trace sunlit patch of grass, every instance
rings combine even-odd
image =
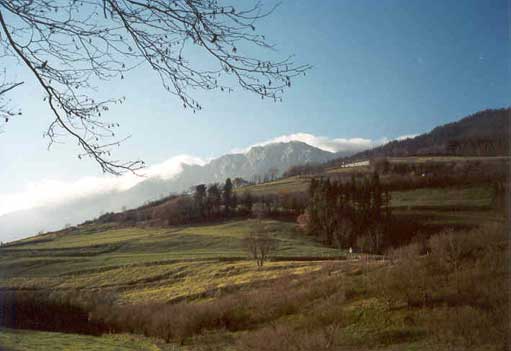
[[[387,160],[392,163],[416,163],[441,162],[455,162],[478,161],[489,161],[508,160],[511,158],[508,156],[410,156],[406,157],[391,157]]]
[[[309,185],[310,181],[310,177],[302,176],[294,176],[265,183],[247,186],[237,189],[237,192],[241,194],[244,192],[249,192],[255,195],[276,194],[282,192],[292,193],[295,192],[302,192],[306,191]]]
[[[12,351],[25,351],[29,350],[46,351],[73,351],[80,350],[103,351],[111,351],[115,350],[122,351],[160,351],[162,349],[148,339],[130,335],[107,335],[99,337],[73,334],[20,330],[4,329],[0,329],[0,349]]]
[[[149,286],[138,289],[127,290],[121,294],[122,301],[131,303],[145,301],[169,301],[188,297],[195,298],[214,293],[225,289],[236,288],[248,284],[266,281],[277,278],[284,275],[298,275],[319,270],[322,266],[322,262],[268,262],[263,267],[258,269],[255,263],[250,261],[242,261],[238,262],[219,262],[195,263],[184,267],[180,272],[180,276],[166,282],[152,286]]]
[[[423,328],[417,325],[409,324],[408,320],[414,320],[415,317],[410,317],[414,312],[401,309],[390,310],[382,301],[374,297],[363,297],[361,294],[356,299],[348,301],[342,306],[343,314],[343,327],[338,334],[337,342],[341,345],[355,349],[362,347],[367,347],[376,348],[379,350],[386,350],[388,346],[393,345],[388,350],[426,350],[425,346],[428,340],[427,331]]]
[[[392,207],[404,207],[408,208],[421,207],[448,207],[446,208],[458,207],[462,208],[473,207],[488,208],[491,206],[494,196],[493,190],[488,186],[479,186],[475,187],[466,187],[460,188],[456,187],[446,188],[429,188],[395,192],[392,193]]]
[[[248,233],[254,231],[269,231],[279,241],[279,247],[272,255],[281,257],[312,256],[338,256],[342,254],[337,250],[323,246],[297,231],[294,223],[266,220],[261,221],[251,220],[242,220],[209,225],[184,226],[168,228],[130,228],[111,230],[90,234],[68,234],[47,242],[31,245],[20,246],[18,251],[9,249],[1,252],[0,266],[4,279],[15,277],[39,277],[67,275],[81,275],[83,271],[87,273],[108,269],[123,268],[127,266],[166,263],[166,261],[211,259],[218,258],[246,258],[247,254],[241,245],[241,238]],[[102,245],[116,245],[105,253],[97,252],[97,247]],[[36,259],[29,256],[36,254],[42,255]],[[51,257],[58,252],[59,257]]]
[[[103,231],[91,233],[71,233],[57,237],[54,240],[19,246],[15,246],[9,249],[29,250],[54,249],[63,249],[87,247],[111,244],[124,242],[135,239],[139,239],[146,236],[164,233],[169,230],[164,228],[151,229],[141,228],[122,228],[124,229],[119,229]]]
[[[90,256],[52,258],[43,256],[37,259],[20,257],[15,251],[14,256],[3,257],[0,266],[5,268],[4,278],[0,280],[0,287],[12,289],[107,289],[112,292],[120,289],[119,298],[123,302],[137,303],[146,300],[165,301],[205,295],[208,291],[236,288],[250,283],[273,279],[285,274],[299,274],[319,269],[321,265],[317,262],[268,262],[262,269],[258,269],[241,246],[241,238],[253,231],[263,231],[271,233],[278,241],[278,249],[271,255],[275,257],[312,257],[339,256],[341,251],[325,247],[296,230],[296,224],[271,220],[241,220],[216,224],[149,229],[134,228],[111,230],[90,234],[69,234],[69,238],[62,236],[51,241],[34,245],[31,250],[37,250],[36,246],[45,244],[45,253],[50,256],[54,251],[67,247],[75,248],[88,242],[89,238],[101,238],[100,243],[116,242],[121,246],[116,251]]]

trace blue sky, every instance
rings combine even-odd
[[[362,138],[374,140],[424,132],[482,109],[509,106],[510,78],[509,11],[506,0],[484,1],[345,0],[298,1],[284,0],[279,8],[256,27],[277,45],[277,55],[295,54],[297,63],[308,63],[314,66],[308,75],[297,80],[286,94],[283,103],[276,104],[242,91],[228,94],[198,92],[194,94],[205,108],[194,115],[182,109],[181,104],[162,89],[156,76],[146,67],[131,73],[121,82],[111,82],[100,87],[100,93],[115,97],[126,95],[127,104],[113,108],[108,118],[122,123],[121,134],[133,136],[116,154],[121,159],[141,158],[149,164],[159,163],[176,155],[185,154],[208,158],[282,135],[304,132],[330,138]],[[43,180],[71,181],[86,176],[100,176],[100,170],[93,162],[78,161],[73,143],[68,141],[47,151],[47,141],[41,137],[51,118],[49,110],[42,102],[42,93],[37,86],[28,82],[12,96],[13,104],[24,109],[23,117],[11,121],[0,136],[0,195],[26,191],[28,185]],[[21,68],[12,68],[17,76],[25,80],[30,79]]]

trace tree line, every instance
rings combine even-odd
[[[189,206],[194,218],[205,221],[238,216],[274,217],[285,216],[296,217],[303,212],[307,204],[306,194],[283,192],[275,194],[253,194],[248,190],[238,193],[234,191],[233,183],[229,177],[223,184],[215,183],[207,185],[201,184],[194,187]]]
[[[305,209],[307,205],[307,194],[282,191],[278,193],[264,194],[252,194],[250,190],[236,191],[241,178],[230,179],[228,177],[224,183],[200,184],[193,187],[190,192],[178,195],[172,195],[152,202],[138,208],[115,213],[105,213],[94,221],[101,223],[120,223],[126,225],[136,225],[140,224],[153,226],[189,224],[213,221],[236,217],[266,217],[295,220]],[[88,220],[85,224],[92,222]]]
[[[390,187],[380,181],[380,174],[376,171],[370,176],[352,176],[350,181],[337,181],[326,178],[312,178],[308,192],[304,193],[253,194],[249,191],[235,192],[233,183],[229,177],[224,183],[200,184],[193,187],[190,193],[172,196],[158,201],[153,204],[125,212],[105,215],[101,217],[101,221],[125,223],[129,225],[137,224],[152,225],[177,225],[210,222],[229,218],[258,217],[298,220],[299,225],[311,235],[328,245],[346,249],[352,247],[375,253],[381,253],[383,248],[393,244],[392,234],[390,228],[392,224],[392,213],[390,205]]]
[[[230,178],[227,178],[223,185],[216,183],[211,184],[208,186],[201,184],[196,186],[193,196],[193,204],[196,211],[200,218],[210,219],[220,216],[229,217],[237,207],[238,201],[238,197],[233,191],[233,184]],[[243,199],[244,204],[249,207],[253,206],[250,197],[248,197]]]
[[[357,247],[362,250],[377,253],[381,252],[384,246],[392,216],[390,201],[391,197],[388,189],[381,184],[378,172],[374,172],[371,177],[365,177],[359,180],[354,177],[347,183],[338,182],[327,179],[312,179],[309,188],[309,202],[305,213],[299,220],[309,233],[317,237],[328,245],[335,245],[341,248]]]

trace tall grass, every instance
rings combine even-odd
[[[183,344],[211,334],[224,335],[236,333],[236,340],[229,339],[231,346],[238,350],[329,350],[341,347],[373,347],[398,343],[419,341],[435,350],[455,349],[472,350],[503,350],[508,348],[509,321],[509,240],[505,226],[495,224],[464,232],[444,231],[424,241],[393,250],[390,260],[374,262],[333,262],[326,264],[322,270],[301,275],[280,277],[264,284],[249,285],[240,290],[219,289],[213,288],[199,301],[182,301],[174,304],[152,303],[133,305],[116,305],[100,291],[94,294],[74,293],[63,294],[55,292],[37,300],[37,304],[48,307],[35,319],[43,320],[57,318],[63,306],[71,306],[66,322],[73,325],[72,312],[76,312],[80,327],[88,328],[95,333],[134,333]]]

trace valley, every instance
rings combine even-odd
[[[105,313],[122,318],[123,313],[133,313],[141,318],[153,318],[136,311],[140,308],[163,310],[173,308],[179,310],[167,312],[173,317],[182,309],[199,319],[170,321],[168,327],[176,333],[164,338],[156,329],[142,333],[122,334],[136,329],[124,329],[120,323],[112,336],[89,336],[3,329],[0,341],[8,350],[39,349],[55,349],[46,340],[60,340],[61,350],[87,343],[91,350],[204,350],[265,350],[254,340],[270,335],[268,350],[279,348],[283,350],[320,349],[325,343],[360,351],[375,347],[379,350],[434,350],[454,342],[447,336],[439,339],[433,336],[430,321],[443,312],[440,307],[389,308],[385,287],[389,272],[400,269],[409,256],[401,256],[395,264],[396,251],[388,251],[383,255],[371,255],[358,251],[351,254],[346,250],[328,246],[307,234],[293,222],[266,218],[234,218],[213,223],[159,227],[93,222],[57,232],[44,234],[6,244],[0,250],[0,289],[7,296],[12,293],[39,296],[44,301],[57,298],[101,316]],[[460,234],[482,226],[505,226],[505,218],[497,205],[495,191],[491,184],[482,183],[453,186],[392,191],[391,207],[396,218],[404,218],[406,223],[415,223],[433,233],[441,232],[445,228],[455,228]],[[242,238],[252,232],[269,232],[278,244],[263,267],[258,267],[248,255],[242,244]],[[245,186],[236,190],[240,195],[246,190],[261,196],[306,191],[310,177],[296,176],[262,184]],[[284,341],[298,330],[306,331],[308,339],[300,339],[300,347]],[[352,174],[353,169],[327,169],[326,174]],[[249,301],[260,295],[263,312]],[[247,311],[234,312],[241,307],[239,299],[247,300]],[[102,300],[108,301],[115,310],[111,312],[103,305]],[[50,321],[43,330],[57,331]],[[356,173],[371,173],[369,168],[356,169]],[[398,162],[418,162],[411,157]],[[212,324],[209,318],[221,318]],[[491,343],[483,346],[492,351]],[[300,305],[305,297],[308,304]]]
[[[403,156],[391,154],[365,160],[351,156],[338,159],[325,158],[322,163],[289,163],[287,171],[248,181],[240,177],[195,185],[187,192],[169,195],[135,208],[106,213],[77,225],[5,243],[0,248],[0,344],[3,351],[87,349],[93,350],[235,350],[240,351],[301,350],[399,351],[453,349],[498,351],[507,345],[509,299],[505,287],[510,275],[509,267],[508,206],[510,157],[506,155],[427,155]],[[258,152],[274,150],[266,169],[279,162],[279,152],[305,148],[296,144],[259,147]],[[218,176],[236,174],[237,166]]]
[[[430,1],[386,0],[259,1],[193,0],[0,0],[0,341],[0,351],[511,351],[511,211],[510,0]]]

